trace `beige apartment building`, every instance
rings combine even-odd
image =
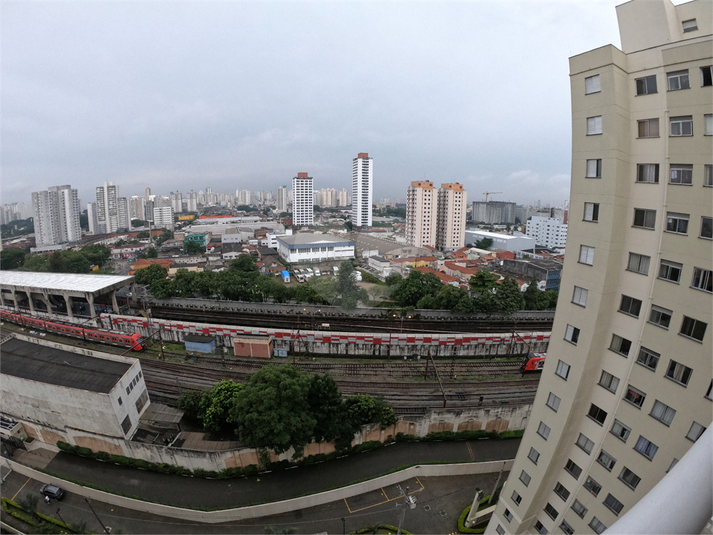
[[[461,184],[442,184],[440,188],[436,190],[433,183],[429,181],[413,181],[407,190],[406,225],[406,239],[409,244],[416,247],[430,246],[436,247],[440,250],[448,251],[463,247],[465,238],[465,224],[467,201],[467,194]]]
[[[571,201],[568,242],[557,311],[547,359],[533,409],[518,455],[486,533],[601,533],[624,515],[678,463],[713,420],[712,376],[713,244],[713,75],[712,1],[698,0],[675,6],[668,0],[634,0],[616,7],[623,50],[606,46],[570,58],[573,138]]]

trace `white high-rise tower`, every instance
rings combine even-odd
[[[359,153],[357,157],[353,159],[352,190],[352,204],[351,217],[352,225],[354,230],[364,229],[365,230],[372,225],[373,171],[373,159],[368,156],[368,153]]]
[[[313,188],[313,178],[308,176],[307,172],[300,172],[293,179],[292,192],[293,190],[293,225],[298,226],[308,226],[313,225],[314,197]]]

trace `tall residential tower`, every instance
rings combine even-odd
[[[293,226],[309,226],[313,225],[314,200],[313,185],[313,178],[308,176],[307,172],[300,172],[293,179],[292,187],[293,195],[292,207],[293,215]]]
[[[361,229],[366,230],[372,225],[373,176],[373,159],[369,157],[368,153],[359,153],[357,157],[353,159],[352,180],[352,200],[351,219],[354,231]]]
[[[62,243],[77,242],[81,240],[80,216],[80,207],[77,190],[68,185],[51,187],[47,190],[32,193],[32,204],[34,216],[35,238],[37,248],[57,245]]]
[[[488,528],[487,533],[600,533],[624,515],[667,475],[675,478],[684,467],[676,465],[711,424],[713,417],[712,311],[713,307],[713,12],[711,0],[696,0],[676,6],[668,0],[632,0],[617,7],[622,50],[607,45],[570,58],[573,150],[570,214],[566,255],[555,320],[545,366],[529,422],[510,475]],[[674,511],[656,511],[649,520],[667,516]]]

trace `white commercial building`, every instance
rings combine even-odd
[[[566,248],[567,232],[568,225],[563,223],[558,219],[534,216],[526,222],[526,235],[534,238],[537,244],[543,246],[550,248]]]
[[[301,233],[290,236],[276,236],[278,254],[285,262],[294,263],[306,262],[339,261],[355,258],[355,242],[342,239],[327,235],[320,235],[309,233]]]
[[[81,241],[80,208],[77,190],[68,185],[49,187],[46,191],[32,192],[32,204],[33,208],[36,245],[38,249],[47,246],[52,246],[64,243]]]
[[[511,235],[474,229],[465,231],[465,245],[473,245],[478,241],[485,238],[491,239],[493,243],[489,250],[501,249],[506,251],[515,252],[534,249],[537,241],[533,238],[519,233]]]
[[[293,225],[298,227],[301,226],[310,226],[314,224],[313,218],[314,206],[313,178],[308,176],[307,172],[300,172],[293,179],[292,185],[293,199],[292,203],[293,219]]]
[[[372,225],[373,171],[373,158],[369,158],[368,153],[359,153],[357,157],[353,159],[352,178],[352,198],[351,221],[354,230],[364,229],[365,230]]]
[[[570,58],[572,117],[572,158],[569,244],[547,358],[526,430],[487,533],[702,533],[712,514],[710,427],[713,417],[713,99],[713,5],[710,0],[695,0],[675,5],[668,0],[632,0],[617,6],[622,51],[609,44]],[[694,486],[706,480],[704,496],[686,496],[687,485]],[[707,450],[694,454],[702,435],[708,442]],[[662,491],[670,498],[661,502]]]

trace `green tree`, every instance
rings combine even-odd
[[[494,289],[497,286],[498,276],[490,271],[480,270],[469,279],[469,283],[470,289],[473,293],[478,294]]]
[[[204,395],[204,391],[188,390],[180,394],[176,402],[177,408],[185,412],[188,417],[198,421]]]
[[[241,272],[252,273],[256,273],[259,271],[253,259],[250,255],[246,254],[240,254],[236,259],[232,260],[229,266],[229,269],[234,270]]]
[[[172,280],[164,279],[159,279],[153,281],[150,286],[150,290],[153,295],[156,299],[167,299],[172,298],[176,296],[175,288]]]
[[[312,414],[316,421],[312,436],[316,442],[338,440],[339,445],[350,444],[356,430],[350,424],[345,404],[335,382],[329,374],[321,376],[314,374],[311,379],[308,395],[308,401]]]
[[[209,390],[205,392],[202,397],[198,414],[198,418],[202,421],[205,431],[223,431],[232,428],[233,421],[231,415],[231,411],[240,393],[243,390],[244,386],[229,379],[218,382]]]
[[[490,238],[483,238],[475,242],[475,248],[489,250],[493,243],[493,240]]]
[[[86,257],[90,264],[99,266],[101,269],[111,256],[111,249],[107,246],[95,244],[85,246],[81,249],[81,253]]]
[[[387,276],[385,278],[385,282],[389,287],[398,285],[403,279],[402,275],[401,274],[396,272],[392,272]]]
[[[527,288],[523,293],[524,303],[524,310],[541,310],[547,307],[548,301],[547,297],[544,292],[539,289],[535,278],[532,278]]]
[[[524,308],[525,300],[516,281],[507,276],[497,289],[495,296],[495,302],[498,311],[510,314]]]
[[[80,252],[70,250],[61,251],[66,273],[90,273],[90,263],[86,257]]]
[[[177,297],[190,298],[194,298],[194,286],[196,277],[199,273],[190,271],[186,269],[182,268],[178,269],[173,280],[174,291],[175,291]]]
[[[337,296],[336,288],[337,284],[337,280],[327,277],[313,277],[308,280],[308,284],[313,288],[315,292],[322,296],[326,302],[330,304],[334,302]]]
[[[137,239],[146,239],[150,237],[149,231],[141,231],[137,233]]]
[[[241,442],[247,447],[268,448],[279,454],[294,448],[294,458],[301,456],[306,445],[311,442],[316,424],[309,402],[310,378],[306,372],[290,366],[266,366],[250,376],[244,387],[239,393],[230,414],[232,420],[237,426],[237,433]]]
[[[63,256],[60,251],[56,251],[49,256],[49,271],[56,273],[66,273],[66,267],[65,262]]]
[[[49,256],[40,254],[30,254],[26,255],[22,268],[23,271],[43,272],[49,271]]]
[[[200,254],[205,253],[205,246],[198,242],[193,240],[184,241],[183,248],[185,253],[189,255]]]
[[[435,296],[427,295],[418,300],[416,304],[416,309],[436,309],[440,308],[437,300]]]
[[[462,288],[444,284],[435,297],[437,308],[441,309],[445,309],[453,311],[458,305],[462,298],[468,298],[468,292]]]
[[[218,283],[217,273],[212,271],[203,271],[201,272],[197,272],[193,280],[193,291],[199,293],[204,297],[213,297],[218,290],[219,282]]]
[[[368,300],[368,294],[365,298],[361,288],[357,284],[355,278],[356,271],[351,261],[347,260],[341,263],[338,271],[335,288],[335,293],[341,297],[341,307],[346,310],[352,310],[356,308],[359,301],[364,301]]]
[[[20,249],[13,248],[11,249],[3,249],[0,253],[0,269],[5,270],[12,270],[23,266],[26,256],[26,252]]]
[[[555,309],[557,305],[558,295],[558,290],[547,290],[545,293],[546,300],[545,309]]]
[[[365,394],[357,394],[346,398],[345,403],[350,422],[357,429],[366,424],[378,423],[383,429],[395,424],[397,420],[393,408],[382,397],[375,397]]]
[[[135,283],[143,285],[151,285],[156,281],[166,279],[168,273],[167,269],[159,264],[152,264],[148,266],[140,269],[135,272]]]
[[[413,269],[409,274],[409,276],[401,281],[392,293],[392,298],[402,307],[416,307],[420,299],[426,296],[434,297],[440,290],[442,286],[440,279],[431,273],[426,273]]]
[[[131,222],[131,227],[141,227],[146,226],[146,221],[138,219],[132,219]]]

